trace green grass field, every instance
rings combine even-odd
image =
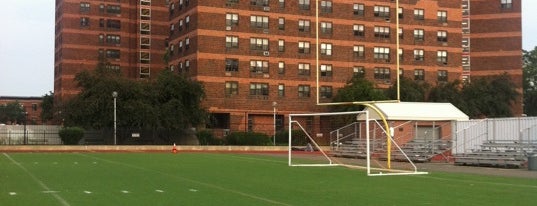
[[[0,206],[13,205],[152,205],[323,205],[505,205],[537,205],[537,179],[512,178],[436,172],[426,175],[366,177],[365,171],[339,167],[288,167],[286,157],[246,154],[190,153],[171,154],[167,153],[2,153],[0,157]]]

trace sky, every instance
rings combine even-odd
[[[53,86],[54,76],[54,30],[55,0],[2,0],[2,12],[0,12],[0,27],[2,31],[0,33],[0,96],[42,96],[54,90]],[[523,50],[533,50],[537,45],[537,0],[522,0]]]

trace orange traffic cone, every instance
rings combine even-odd
[[[177,150],[175,142],[173,145],[172,152],[173,153],[177,153]]]

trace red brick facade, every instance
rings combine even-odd
[[[125,76],[136,79],[149,78],[154,74],[165,67],[163,60],[167,38],[168,20],[167,7],[164,1],[146,0],[135,1],[123,0],[56,0],[56,25],[55,48],[55,78],[54,89],[55,99],[59,100],[78,93],[74,76],[81,71],[95,69],[100,61],[106,62],[111,69],[119,69]],[[148,54],[147,57],[142,58],[143,54]]]
[[[18,102],[21,106],[24,111],[27,112],[26,116],[27,120],[27,124],[41,124],[45,123],[42,120],[41,115],[42,109],[41,105],[43,101],[43,97],[22,97],[16,96],[18,97],[10,96],[0,96],[0,104],[4,105],[5,104],[13,103],[14,102]],[[0,123],[5,124],[25,124],[22,122],[0,122]]]
[[[162,60],[166,44],[170,55],[169,67],[174,71],[185,74],[203,83],[207,97],[203,104],[213,115],[212,126],[224,132],[253,130],[272,134],[275,113],[278,128],[285,127],[287,114],[325,111],[327,107],[317,106],[317,60],[316,1],[280,0],[180,0],[159,1],[141,0],[151,2],[151,74],[158,68],[164,68]],[[464,0],[399,0],[402,15],[394,0],[366,0],[360,1],[333,0],[319,2],[319,54],[319,78],[320,102],[330,102],[331,97],[354,75],[362,73],[379,88],[387,88],[397,81],[397,50],[396,41],[399,35],[395,17],[400,17],[400,66],[401,76],[434,84],[463,78],[463,36],[463,18]],[[111,59],[111,63],[118,64],[127,76],[140,79],[139,62],[140,1],[113,0],[103,1],[57,0],[57,20],[55,80],[55,94],[61,97],[67,94],[74,94],[78,91],[74,86],[73,75],[82,70],[95,68],[99,49],[121,49],[121,58]],[[471,35],[471,75],[490,74],[507,69],[517,79],[521,73],[520,54],[521,49],[520,0],[513,0],[512,9],[507,11],[500,8],[500,1],[466,0],[471,2],[471,32],[465,35]],[[121,35],[121,45],[111,45],[99,42],[99,34]],[[100,27],[100,19],[121,20],[121,29],[112,31]],[[120,5],[121,15],[110,15],[106,11],[100,13],[100,5]],[[80,26],[83,17],[89,17],[89,26]],[[90,11],[82,11],[82,3],[90,3]],[[309,6],[298,2],[310,2]]]

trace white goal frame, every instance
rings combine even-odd
[[[398,145],[397,145],[388,131],[383,130],[390,142],[396,146],[399,151],[401,151],[413,168],[413,170],[404,170],[387,168],[372,168],[371,165],[370,142],[370,133],[369,135],[370,127],[370,120],[368,111],[353,111],[349,112],[340,112],[318,113],[290,114],[289,115],[288,127],[289,131],[288,140],[289,147],[288,148],[288,166],[308,166],[312,167],[321,166],[343,166],[351,168],[363,169],[367,170],[367,175],[370,176],[404,175],[427,174],[429,172],[422,172],[418,171],[416,166]],[[306,131],[302,125],[297,121],[293,120],[293,117],[322,116],[345,115],[349,114],[356,114],[358,120],[358,116],[365,114],[366,140],[366,147],[367,153],[366,162],[366,166],[348,165],[350,164],[337,163],[324,151],[321,148],[315,141]],[[322,155],[329,163],[313,163],[309,164],[303,163],[293,163],[292,158],[292,130],[293,122],[300,127],[301,131],[303,131],[315,148],[319,148],[319,151]],[[380,172],[376,173],[372,173],[372,169]],[[377,124],[379,123],[375,121]],[[381,172],[384,171],[385,173]]]

